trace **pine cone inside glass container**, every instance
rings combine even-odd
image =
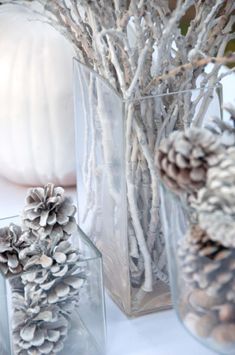
[[[220,144],[219,139],[206,129],[198,128],[190,128],[185,131],[175,131],[168,138],[163,140],[160,145],[157,153],[156,160],[157,167],[161,178],[165,185],[176,193],[185,192],[194,192],[201,188],[205,183],[208,168],[217,164],[219,159],[218,155],[225,149]]]
[[[223,158],[217,166],[209,169],[207,179],[206,186],[199,191],[197,198],[195,202],[195,207],[198,213],[199,223],[203,229],[205,229],[213,240],[218,241],[223,245],[227,247],[235,247],[235,148],[229,148],[222,156]]]
[[[199,225],[195,225],[190,228],[185,237],[179,243],[177,252],[178,256],[178,270],[180,277],[179,282],[180,288],[179,311],[186,327],[195,335],[200,338],[207,338],[221,346],[225,349],[229,349],[229,346],[234,345],[235,315],[235,248],[225,248],[221,243],[212,240],[210,236]]]
[[[44,255],[35,255],[29,258],[24,267],[25,272],[21,277],[27,293],[27,298],[36,299],[40,300],[41,304],[53,304],[64,301],[67,303],[76,302],[81,288],[84,282],[85,277],[85,273],[79,262],[80,256],[77,250],[73,248],[69,241],[62,241],[54,248],[50,256]]]
[[[188,231],[185,237],[180,242],[178,248],[178,255],[182,276],[186,283],[194,288],[205,290],[208,295],[214,296],[225,290],[226,285],[228,286],[231,281],[234,280],[233,274],[234,270],[234,262],[235,253],[234,251],[224,247],[221,243],[211,240],[210,236],[198,225],[193,225]]]
[[[76,207],[72,203],[70,199],[64,195],[64,189],[60,187],[56,187],[52,184],[48,184],[43,188],[33,188],[29,190],[26,199],[26,205],[23,212],[22,218],[26,228],[31,229],[34,234],[38,235],[43,239],[49,236],[55,243],[61,239],[65,239],[72,234],[76,227],[76,222],[74,216],[76,211]]]
[[[69,322],[65,314],[61,313],[61,308],[57,305],[50,305],[42,306],[34,301],[26,300],[23,295],[18,292],[14,292],[12,298],[14,310],[13,321],[13,336],[14,354],[19,355],[30,355],[28,354],[36,355],[47,354],[54,355],[60,353],[64,346],[64,344],[69,328]]]
[[[9,276],[20,273],[24,269],[19,259],[18,253],[20,248],[20,243],[21,245],[20,239],[22,232],[21,228],[15,224],[11,224],[9,227],[5,227],[0,229],[0,270],[4,275]]]

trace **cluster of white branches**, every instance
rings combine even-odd
[[[130,269],[132,278],[140,284],[145,291],[151,291],[157,278],[167,282],[164,244],[158,219],[159,213],[158,181],[154,160],[155,152],[161,138],[172,130],[190,125],[198,103],[202,109],[197,114],[196,123],[200,124],[205,110],[211,99],[211,89],[220,79],[218,72],[221,64],[234,61],[233,53],[224,58],[225,49],[228,42],[235,38],[233,30],[235,3],[231,1],[215,0],[178,0],[175,9],[170,11],[168,1],[162,0],[56,0],[50,1],[38,0],[44,7],[50,23],[57,28],[73,43],[79,59],[106,79],[121,96],[127,101],[126,120],[126,180],[129,220]],[[201,77],[201,88],[194,102],[190,92],[180,95],[164,96],[159,99],[157,107],[153,108],[147,101],[141,100],[138,106],[127,100],[193,89],[199,76]],[[112,161],[112,148],[108,139],[110,126],[105,121],[104,107],[98,96],[98,104],[100,112],[100,123],[102,127],[104,158]],[[191,20],[186,34],[181,33],[180,24],[184,15],[193,6],[195,15]],[[85,172],[88,194],[91,187],[89,168],[93,170],[96,164],[88,154]],[[119,200],[113,184],[111,168],[108,177],[110,191],[114,200]],[[204,69],[209,62],[214,64],[209,72]],[[88,200],[88,206],[92,205]]]

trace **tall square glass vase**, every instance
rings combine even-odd
[[[216,113],[220,116],[220,101],[221,95],[219,87],[202,87],[198,89],[141,98],[137,100],[124,100],[104,79],[81,63],[75,60],[74,64],[75,86],[75,106],[77,165],[77,184],[79,207],[78,216],[80,226],[96,245],[103,255],[104,265],[105,285],[112,298],[128,316],[135,316],[171,307],[171,302],[169,289],[164,237],[160,221],[159,210],[160,202],[159,198],[157,173],[154,160],[156,149],[161,139],[176,129],[184,129],[192,124],[203,125],[206,118]]]
[[[84,278],[84,281],[78,292],[71,298],[72,290],[68,295],[69,298],[52,303],[48,299],[48,303],[36,301],[37,295],[36,291],[33,296],[33,302],[29,302],[27,295],[29,291],[34,289],[32,282],[27,285],[24,282],[29,275],[29,271],[24,271],[17,275],[6,278],[1,272],[0,275],[0,355],[28,355],[32,354],[37,355],[43,354],[64,355],[105,355],[105,335],[106,337],[102,267],[102,261],[100,253],[79,228],[72,236],[71,244],[75,249],[79,249],[80,253],[80,259],[76,263],[76,274],[71,275],[69,270],[67,280],[74,280],[80,272]],[[11,218],[0,219],[0,229],[14,225],[20,225],[20,217],[9,217]],[[37,279],[38,283],[47,290],[48,280],[43,284],[43,277],[40,273]],[[55,285],[60,285],[66,281],[66,277],[58,274]],[[5,256],[3,252],[1,259]]]

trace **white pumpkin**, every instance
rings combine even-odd
[[[75,184],[75,155],[73,109],[73,71],[72,58],[74,54],[73,48],[65,38],[31,10],[21,6],[8,4],[0,6],[0,174],[13,182],[26,185],[37,185],[52,182],[66,186]]]

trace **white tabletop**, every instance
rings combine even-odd
[[[107,315],[108,341],[108,348],[107,355],[189,355],[193,354],[198,355],[210,355],[214,354],[196,342],[183,328],[177,319],[173,310],[161,312],[129,320],[106,295]],[[18,214],[22,209],[27,188],[14,185],[0,178],[0,218],[11,216]],[[66,190],[75,198],[76,194],[74,188]]]

